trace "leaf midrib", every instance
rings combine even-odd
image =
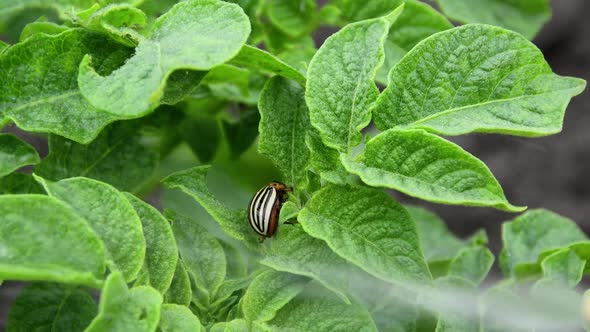
[[[453,191],[448,188],[433,184],[420,179],[408,176],[398,173],[367,165],[366,164],[352,161],[349,161],[356,164],[360,164],[368,169],[393,174],[391,175],[396,176],[412,181],[417,182],[422,185],[433,187],[437,188],[445,192],[451,193],[453,196],[457,194],[461,194],[463,192]],[[499,198],[500,200],[496,202],[494,201],[489,202],[495,204],[499,204],[506,205],[507,201],[501,197],[484,188],[483,186],[478,188],[483,189],[490,193],[494,196]],[[404,189],[402,186],[396,185],[394,189],[405,193],[409,195],[408,190]],[[360,177],[369,182],[376,183],[368,179],[361,174],[359,174]],[[471,200],[471,202],[487,202],[480,200]],[[459,202],[469,202],[469,200],[462,200]],[[375,184],[379,186],[382,186],[382,184]]]
[[[368,62],[365,57],[363,61],[361,72],[356,82],[355,88],[353,94],[351,109],[351,112],[349,118],[348,130],[347,145],[347,152],[352,149],[351,144],[351,138],[355,129],[357,128],[352,128],[352,122],[356,112],[355,111],[356,103],[358,92],[361,82],[364,78],[364,72]]]
[[[68,98],[77,95],[81,95],[80,90],[69,90],[68,92],[56,95],[50,97],[37,99],[21,104],[14,108],[9,109],[8,113],[18,111],[34,106],[46,103],[51,103],[59,100]]]
[[[81,172],[79,176],[85,176],[110,154],[122,144],[129,136],[127,135],[122,135],[124,136],[120,136],[118,140],[113,145],[109,146],[105,152],[91,164],[85,169]]]
[[[63,308],[63,307],[69,298],[73,295],[73,291],[70,289],[68,289],[66,294],[60,303],[58,307],[58,309],[54,319],[51,325],[51,331],[55,331],[55,325],[60,315]]]
[[[472,108],[502,103],[507,102],[515,101],[521,99],[546,95],[553,94],[557,92],[564,91],[575,90],[571,87],[550,91],[545,91],[541,93],[535,94],[526,95],[522,95],[515,97],[483,102],[483,103],[468,105],[456,108],[453,108],[439,112],[410,123],[403,126],[409,127],[421,124],[422,123],[427,122],[433,119],[457,112],[463,111]]]

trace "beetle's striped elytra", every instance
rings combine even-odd
[[[292,190],[285,185],[279,182],[273,181],[259,190],[253,197],[248,206],[248,214],[249,224],[256,233],[264,237],[270,237],[276,232],[281,208],[286,199],[286,193]]]

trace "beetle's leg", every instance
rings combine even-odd
[[[258,240],[259,243],[263,243],[264,242],[266,238],[264,236],[260,236]]]

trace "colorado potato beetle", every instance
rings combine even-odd
[[[263,237],[270,237],[276,232],[281,208],[287,197],[286,193],[291,191],[291,188],[279,182],[273,181],[259,190],[253,197],[250,202],[248,208],[248,214],[249,224],[255,232]]]

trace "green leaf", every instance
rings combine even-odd
[[[462,255],[472,256],[471,250],[473,250],[478,254],[481,246],[487,244],[487,236],[484,230],[479,230],[469,238],[464,240],[458,238],[449,231],[444,221],[437,215],[423,208],[408,205],[404,206],[416,224],[420,241],[421,247],[424,253],[430,272],[435,279],[440,277],[449,275],[452,261],[458,259],[460,263],[468,263],[473,260],[464,260]],[[485,276],[488,271],[486,268],[487,264],[486,255],[480,253],[482,257],[475,255],[479,259],[473,266],[463,266],[463,264],[453,267],[460,272],[472,271],[477,274]],[[458,275],[461,277],[469,279],[466,275]],[[493,255],[490,262],[493,262]],[[465,249],[465,253],[460,252]]]
[[[75,8],[71,8],[71,10],[67,12],[66,13],[72,23],[78,23],[78,21],[83,20],[87,20],[90,16],[94,14],[101,9],[101,5],[97,3],[95,3],[88,7],[81,10],[75,10]],[[110,0],[106,0],[107,2]],[[125,1],[120,1],[123,2]]]
[[[402,206],[381,190],[357,186],[328,186],[316,193],[300,212],[298,218],[305,231],[314,237],[324,240],[334,252],[375,276],[389,282],[429,282],[431,277],[421,251],[415,224]]]
[[[201,82],[202,84],[207,86],[212,96],[219,99],[251,104],[256,103],[253,97],[250,93],[250,77],[251,73],[247,70],[235,66],[223,64],[216,67],[208,71]]]
[[[202,112],[199,111],[187,113],[185,118],[181,123],[178,129],[182,137],[197,158],[203,163],[209,162],[215,158],[218,152],[222,137],[218,116],[209,112]],[[207,145],[203,143],[207,141]]]
[[[43,7],[36,7],[14,12],[7,12],[0,10],[0,30],[5,40],[10,43],[14,43],[18,42],[20,33],[27,24],[36,21],[47,20],[56,21],[60,19],[58,16],[59,14],[57,11],[51,8]],[[2,2],[1,6],[9,2]]]
[[[260,118],[259,110],[255,107],[251,107],[239,113],[239,118],[236,122],[223,121],[222,125],[225,138],[229,144],[229,148],[231,155],[234,159],[238,158],[251,147],[258,135],[258,129]]]
[[[417,1],[387,0],[369,0],[362,2],[347,0],[331,0],[327,6],[323,7],[327,11],[333,11],[336,17],[331,24],[340,25],[351,22],[378,17],[404,3],[404,10],[390,28],[389,33],[384,45],[385,57],[384,64],[378,69],[376,80],[383,85],[387,84],[388,71],[409,51],[419,42],[433,34],[454,27],[444,16],[427,4]]]
[[[350,176],[348,172],[341,163],[338,151],[325,145],[322,141],[319,134],[316,130],[312,129],[308,131],[306,138],[306,144],[311,153],[310,162],[315,173],[328,182],[338,184],[345,184],[349,182],[349,178]]]
[[[426,209],[419,207],[406,205],[404,207],[416,224],[421,246],[426,260],[429,262],[451,260],[456,256],[460,249],[464,247],[464,243],[450,232],[447,227],[445,222],[437,215]]]
[[[166,294],[164,294],[164,301],[167,303],[171,303],[186,306],[190,304],[192,297],[192,291],[189,276],[183,262],[179,259],[176,266],[175,273],[170,286]]]
[[[108,113],[127,118],[142,116],[153,110],[158,105],[163,93],[167,78],[176,69],[208,70],[227,61],[237,54],[250,33],[249,20],[239,6],[215,0],[189,0],[177,4],[165,14],[157,19],[151,31],[149,38],[140,40],[134,55],[124,65],[107,77],[99,76],[90,65],[91,58],[86,56],[80,65],[78,81],[82,92],[92,105]]]
[[[49,182],[38,178],[45,188],[48,194],[59,199],[67,204],[80,216],[84,218],[105,244],[107,261],[111,270],[120,270],[128,283],[134,280],[142,266],[146,249],[146,243],[143,235],[141,222],[133,207],[122,193],[109,185],[95,180],[80,177],[67,179],[56,182]]]
[[[261,118],[259,127],[260,135],[258,146],[259,152],[271,159],[281,172],[283,181],[296,188],[305,188],[307,181],[307,167],[310,154],[305,142],[306,133],[309,126],[309,118],[304,96],[304,90],[294,82],[280,77],[274,77],[268,81],[260,96],[259,107]]]
[[[212,297],[211,306],[214,307],[220,305],[225,301],[231,298],[234,293],[242,290],[247,287],[251,283],[252,279],[251,277],[247,277],[234,279],[229,279],[226,275],[226,280],[224,280]]]
[[[283,0],[269,0],[266,5],[266,12],[271,23],[282,32],[290,36],[295,37],[301,36],[313,28],[314,18],[317,5],[316,4],[315,0],[281,1]]]
[[[220,243],[223,247],[226,258],[227,266],[226,278],[232,278],[237,279],[246,277],[248,274],[248,264],[246,256],[245,258],[246,253],[232,245],[226,242],[222,241]]]
[[[105,77],[98,74],[93,69],[96,65],[90,56],[86,55],[80,64],[78,82],[81,93],[92,105],[104,113],[113,116],[124,118],[134,118],[146,115],[152,110],[156,108],[163,93],[166,74],[163,70],[162,65],[159,61],[161,46],[156,42],[146,39],[141,41],[135,50],[135,55],[122,66]],[[167,68],[171,72],[175,68]]]
[[[502,226],[503,249],[500,258],[500,264],[504,273],[511,276],[518,275],[519,270],[525,270],[531,265],[538,266],[538,260],[540,255],[544,252],[553,249],[557,249],[577,242],[588,241],[587,237],[572,220],[561,216],[547,210],[539,209],[535,209],[527,212],[509,222],[505,222]]]
[[[454,277],[458,277],[470,281],[476,285],[480,284],[486,277],[494,261],[494,256],[488,248],[476,245],[474,246],[466,247],[460,250],[455,258],[450,263],[448,275]]]
[[[79,29],[72,29],[55,36],[40,34],[35,35],[22,42],[7,49],[0,58],[0,86],[5,87],[0,95],[0,114],[16,123],[18,127],[27,131],[53,133],[83,143],[91,142],[107,124],[117,120],[115,116],[99,112],[89,104],[79,91],[77,79],[78,65],[85,54],[91,54],[96,67],[100,73],[107,73],[122,63],[131,51],[97,34]]]
[[[378,297],[383,295],[387,296],[386,303],[370,310],[373,319],[379,330],[380,331],[403,332],[412,332],[416,331],[416,322],[419,317],[419,313],[417,307],[412,304],[414,300],[406,301],[406,298],[399,296],[399,294],[393,296],[390,290],[390,292],[376,294],[372,296]]]
[[[241,112],[253,107],[258,101],[259,94],[268,78],[267,75],[232,65],[221,65],[210,71],[203,81],[203,84],[200,88],[193,96],[203,95],[213,97],[218,99],[218,103],[224,103],[233,102],[238,103],[238,110]],[[207,79],[218,69],[231,69],[222,74],[217,76],[214,82]],[[226,114],[225,119],[235,118],[234,114]]]
[[[208,233],[196,220],[187,218],[185,216],[167,211],[170,215],[167,217],[172,220],[172,229],[183,261],[185,266],[199,288],[211,294],[217,290],[225,278],[226,272],[226,265],[225,254],[218,240]]]
[[[22,42],[28,38],[34,35],[39,33],[43,33],[49,35],[57,35],[69,29],[68,27],[63,25],[59,25],[55,23],[51,22],[40,21],[36,21],[26,25],[23,29],[20,35],[20,42]]]
[[[123,277],[119,272],[113,272],[106,281],[101,295],[101,299],[99,307],[99,313],[85,332],[122,331],[120,332],[135,331],[154,331],[157,327],[160,316],[160,309],[162,302],[162,296],[154,289],[147,286],[140,286],[128,290]]]
[[[88,17],[79,22],[75,22],[86,28],[106,35],[115,41],[130,47],[135,47],[139,41],[140,36],[135,29],[144,27],[146,25],[147,17],[142,11],[128,4],[113,4],[97,10]]]
[[[581,280],[583,276],[586,263],[586,261],[581,259],[573,249],[565,248],[550,255],[543,259],[541,266],[543,273],[543,281],[556,282],[571,287],[575,287]]]
[[[245,319],[250,322],[256,321],[263,322],[269,321],[275,316],[276,312],[303,290],[309,279],[303,277],[287,273],[274,271],[271,270],[258,275],[252,282],[248,288],[242,299],[242,306]]]
[[[87,291],[69,286],[59,284],[47,283],[34,283],[23,289],[12,305],[6,323],[6,330],[13,332],[43,331],[46,330],[53,331],[74,332],[81,331],[88,326],[98,311],[97,306],[92,297]]]
[[[178,2],[178,0],[143,0],[136,4],[136,7],[142,10],[148,17],[152,22],[156,18],[167,12],[170,8]]]
[[[163,332],[200,332],[201,326],[199,319],[187,307],[174,304],[163,304],[161,308],[160,315],[159,330]]]
[[[95,1],[91,0],[60,0],[56,1],[40,0],[20,0],[18,1],[3,3],[0,8],[0,12],[3,14],[13,11],[21,10],[29,8],[42,7],[52,8],[59,9],[64,11],[70,9],[85,9],[92,6]],[[101,2],[107,2],[110,0],[101,0]]]
[[[377,331],[375,324],[366,309],[355,303],[351,304],[345,304],[337,298],[316,285],[311,284],[306,290],[283,307],[269,323],[270,327],[277,330],[288,329],[292,331],[332,331],[336,330],[349,331]]]
[[[304,75],[306,74],[309,63],[317,51],[317,49],[314,44],[302,43],[289,48],[276,55]]]
[[[438,203],[474,206],[486,206],[513,212],[523,211],[526,207],[517,207],[510,204],[505,197],[502,188],[484,163],[455,144],[437,136],[421,130],[398,130],[392,129],[378,135],[369,141],[363,154],[355,162],[344,155],[341,160],[349,172],[360,176],[364,183],[373,186],[394,189],[413,197]]]
[[[264,30],[262,29],[263,23],[260,21],[259,16],[262,10],[262,6],[265,1],[259,0],[228,0],[226,2],[235,3],[242,7],[245,13],[249,16],[252,28],[252,32],[249,38],[249,42],[253,44],[257,44],[261,42],[263,37]]]
[[[249,327],[246,321],[242,319],[234,319],[234,320],[227,322],[220,322],[215,324],[211,327],[209,331],[212,332],[235,332],[250,331]],[[259,330],[254,330],[257,331],[261,331]]]
[[[318,15],[317,19],[320,24],[333,25],[337,25],[340,18],[341,10],[328,2],[328,3],[321,7],[318,13]]]
[[[443,13],[452,19],[464,23],[483,23],[500,26],[520,33],[529,39],[533,38],[541,28],[551,17],[551,9],[548,0],[491,0],[475,1],[447,0],[437,0]]]
[[[238,305],[235,305],[227,312],[226,319],[229,321],[236,319],[238,319],[238,317],[240,314],[239,310]],[[256,325],[258,325],[257,322]]]
[[[175,269],[178,261],[178,250],[172,230],[167,220],[162,216],[158,210],[131,194],[125,193],[127,199],[134,208],[142,223],[143,232],[146,243],[146,251],[143,269],[145,270],[145,284],[154,288],[163,294],[167,291],[171,284],[175,273]]]
[[[234,167],[223,169],[219,167],[211,168],[207,171],[206,185],[208,186],[207,191],[213,197],[218,198],[217,202],[222,206],[226,207],[228,211],[234,211],[230,207],[245,207],[254,193],[252,189],[245,188],[257,188],[261,183],[265,183],[269,180],[258,180],[254,183],[242,182],[237,177],[229,176],[228,171],[238,175],[238,168],[242,173],[244,164],[239,162],[237,169]],[[163,205],[166,209],[170,209],[182,214],[192,216],[198,219],[201,225],[218,238],[224,241],[240,247],[243,251],[242,241],[235,241],[232,237],[228,235],[203,206],[198,203],[193,197],[180,190],[165,190],[163,197]],[[252,166],[245,164],[254,169],[247,174],[253,173],[255,168],[253,166],[258,166],[268,170],[267,164],[256,163]],[[254,175],[255,180],[262,175]],[[187,153],[187,149],[183,149],[183,154]],[[188,160],[187,165],[194,162]],[[219,201],[223,201],[222,205]],[[229,188],[233,190],[226,190]]]
[[[99,285],[105,270],[105,250],[103,244],[88,225],[86,221],[75,214],[65,205],[54,198],[38,195],[5,195],[0,197],[0,235],[0,280],[42,280],[89,285],[95,287]]]
[[[207,72],[202,81],[203,84],[208,86],[211,94],[215,97],[220,98],[225,98],[229,99],[234,98],[238,100],[243,98],[245,102],[249,97],[250,99],[249,90],[250,71],[233,65],[226,64],[222,64],[213,68]]]
[[[295,274],[312,278],[316,280],[329,290],[333,291],[344,303],[351,303],[345,294],[348,288],[348,273],[356,270],[343,259],[334,253],[323,241],[313,238],[304,232],[301,227],[289,225],[283,225],[278,231],[273,240],[268,251],[260,263],[276,270]]]
[[[78,9],[85,9],[91,6],[94,2],[94,0],[60,0],[56,1],[46,0],[19,0],[17,1],[8,1],[0,3],[0,17],[5,16],[11,15],[20,11],[32,8],[52,8],[64,11],[75,8]]]
[[[539,49],[520,35],[504,29],[485,25],[467,25],[439,33],[419,44],[402,59],[390,72],[388,85],[373,108],[374,121],[379,129],[383,130],[394,127],[419,128],[443,135],[457,135],[477,132],[506,134],[532,137],[553,134],[561,131],[565,109],[571,98],[584,90],[585,82],[580,79],[554,75]]]
[[[39,156],[35,148],[24,142],[15,136],[10,134],[0,134],[0,177],[5,176],[24,166],[37,164],[40,160]]]
[[[293,201],[286,201],[282,206],[280,211],[279,220],[279,224],[283,224],[285,222],[290,220],[291,219],[295,219],[298,215],[301,208],[298,204]]]
[[[391,27],[386,41],[384,46],[385,54],[385,60],[377,74],[377,80],[383,84],[387,84],[388,73],[392,67],[400,61],[402,57],[421,41],[435,33],[452,28],[453,26],[444,16],[427,4],[417,1],[406,1],[404,7],[403,11]]]
[[[248,45],[244,45],[240,51],[230,62],[231,63],[238,66],[260,71],[274,73],[287,78],[294,80],[304,87],[307,79],[298,71],[272,54],[253,46]]]
[[[372,19],[351,24],[329,37],[320,48],[309,64],[308,75],[305,96],[310,113],[310,119],[313,126],[318,129],[325,144],[342,152],[348,152],[361,142],[360,130],[369,124],[371,118],[370,109],[378,97],[379,92],[373,81],[377,70],[383,62],[384,54],[383,45],[391,24],[401,12],[401,6],[386,17]]]
[[[29,174],[17,173],[13,173],[0,179],[0,194],[44,194],[45,192],[40,184],[34,180],[34,178]]]
[[[235,313],[232,315],[236,315],[238,298],[238,295],[232,295],[231,297],[224,301],[218,304],[217,303],[211,304],[217,306],[214,312],[214,320],[218,321],[227,320],[230,315],[230,311]],[[233,330],[237,331],[247,331],[247,329],[243,328],[240,322],[240,327]],[[240,321],[244,321],[241,318]],[[209,325],[211,324],[206,324]]]
[[[86,145],[77,143],[62,137],[54,135],[49,136],[49,145],[50,153],[35,169],[36,174],[44,178],[55,181],[78,176],[88,177],[108,183],[119,189],[132,192],[137,191],[146,180],[153,173],[157,166],[159,157],[156,152],[150,149],[140,142],[140,138],[137,132],[137,123],[129,122],[114,125],[105,130],[92,142]]]
[[[160,100],[161,104],[173,105],[179,103],[194,92],[207,72],[205,71],[199,71],[180,69],[172,72],[167,79],[163,94]]]
[[[251,230],[247,220],[245,210],[232,210],[227,207],[217,200],[209,190],[206,183],[206,176],[210,166],[199,166],[190,169],[175,173],[165,178],[162,182],[169,188],[177,188],[191,196],[202,205],[205,209],[219,224],[227,234],[239,240],[242,240],[252,247],[257,247],[258,245],[255,233]]]
[[[362,2],[355,0],[330,0],[329,5],[337,8],[344,22],[354,22],[378,17],[390,12],[403,3],[405,1],[399,0],[369,0]]]
[[[311,34],[305,34],[301,36],[295,37],[290,36],[284,33],[277,28],[271,24],[264,24],[264,22],[261,26],[264,34],[263,37],[264,47],[274,54],[280,54],[291,49],[299,46],[300,45],[315,45]]]

